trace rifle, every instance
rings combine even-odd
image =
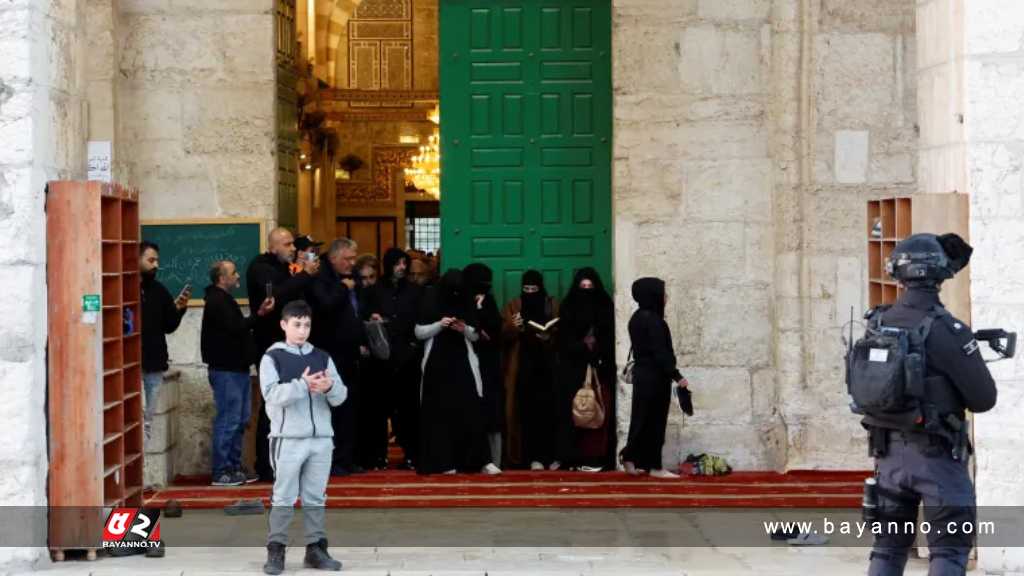
[[[987,362],[993,362],[1011,358],[1015,356],[1016,340],[1017,333],[1013,332],[1007,332],[1002,329],[985,329],[974,332],[974,338],[978,341],[987,343],[990,348],[1000,357],[992,360],[987,360]]]

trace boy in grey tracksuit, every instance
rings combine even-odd
[[[328,354],[306,342],[311,327],[311,313],[309,305],[300,300],[289,303],[282,311],[281,326],[285,334],[285,341],[272,345],[263,356],[259,368],[261,390],[270,424],[270,462],[275,474],[268,540],[268,559],[264,567],[265,574],[281,574],[284,568],[285,550],[296,499],[301,496],[305,526],[306,552],[304,563],[306,567],[339,571],[342,564],[328,555],[325,527],[326,490],[332,461],[333,433],[331,421],[331,407],[340,405],[346,400],[347,390]]]

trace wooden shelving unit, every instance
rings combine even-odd
[[[969,241],[969,199],[965,194],[920,194],[912,196],[879,199],[867,202],[867,248],[869,307],[894,303],[905,290],[885,272],[885,263],[899,241],[918,233],[942,234],[952,232]],[[948,310],[955,316],[966,322],[970,323],[969,267],[954,278],[943,283],[941,297]]]
[[[63,560],[65,549],[85,549],[92,560],[101,544],[104,507],[142,506],[144,446],[142,401],[140,280],[138,275],[139,215],[138,191],[100,182],[50,182],[47,197],[48,309],[49,336],[48,379],[50,546],[56,560]]]

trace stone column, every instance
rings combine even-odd
[[[48,180],[84,177],[84,88],[82,78],[84,19],[81,8],[85,1],[13,0],[0,3],[0,167],[0,229],[7,240],[0,251],[0,279],[6,289],[0,305],[0,388],[5,392],[0,407],[0,419],[4,424],[4,441],[0,443],[0,506],[45,506],[47,469],[46,422],[44,407],[46,384],[46,289],[45,186]],[[41,558],[46,548],[0,548],[0,572],[25,566]],[[46,518],[38,517],[38,522],[17,526],[19,533],[33,532],[41,547],[45,544]]]
[[[1024,99],[1024,4],[1013,0],[930,0],[918,4],[919,48],[919,101],[921,132],[920,171],[923,192],[967,192],[971,195],[970,236],[975,250],[970,268],[973,328],[1003,327],[1021,332],[1024,326],[1024,269],[1018,264],[1024,252],[1024,191],[1021,172],[1024,167],[1024,113],[1020,104]],[[1024,503],[1024,489],[1020,484],[1020,442],[1024,429],[1016,410],[1023,397],[1024,360],[1018,359],[990,365],[1000,392],[996,409],[975,417],[977,494],[979,506],[1017,506]],[[1021,548],[979,549],[979,568],[996,571],[1018,571],[1024,568],[1024,552]]]

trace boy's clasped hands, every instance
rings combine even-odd
[[[325,394],[331,389],[332,383],[330,378],[325,370],[320,371],[312,374],[308,366],[302,374],[302,379],[307,383],[308,387],[311,392]]]

